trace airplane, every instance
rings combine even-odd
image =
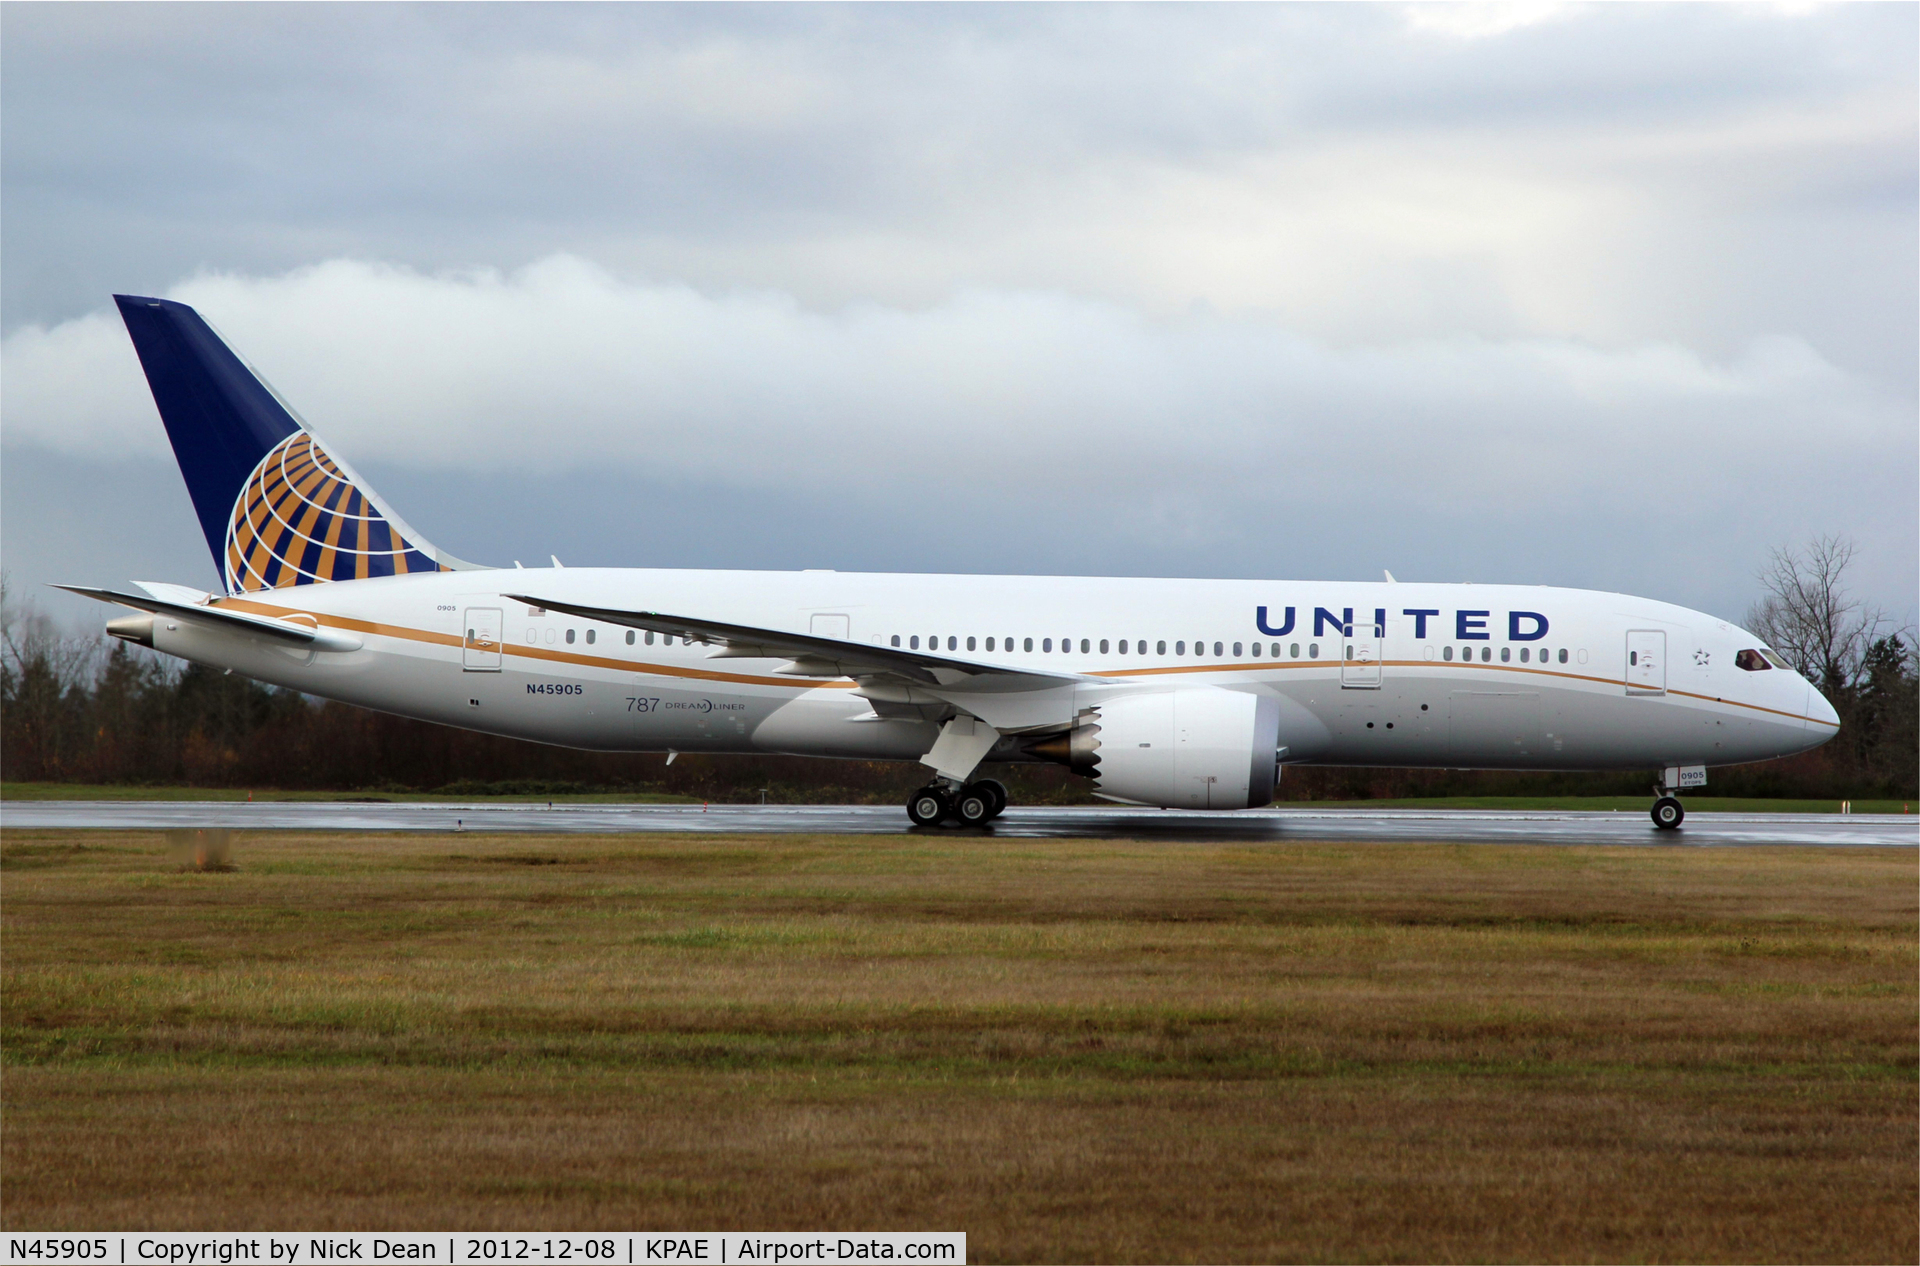
[[[330,700],[487,733],[599,751],[745,753],[917,762],[930,774],[905,807],[915,826],[987,824],[1008,806],[1005,786],[979,772],[986,762],[1054,762],[1094,780],[1100,798],[1123,804],[1224,812],[1269,805],[1286,765],[1650,772],[1655,827],[1671,831],[1685,818],[1679,791],[1705,785],[1707,767],[1781,758],[1826,743],[1840,723],[1828,700],[1753,633],[1706,613],[1619,593],[1508,585],[1332,582],[650,569],[480,566],[444,552],[414,530],[185,303],[115,295],[223,583],[219,592],[141,581],[133,592],[58,586],[138,612],[108,621],[109,634],[147,648]]]

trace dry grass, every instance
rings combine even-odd
[[[237,874],[175,874],[158,834],[7,832],[1,843],[0,1223],[8,1227],[960,1228],[982,1260],[1914,1260],[1920,1253],[1916,1135],[1916,857],[1909,851],[1146,844],[935,837],[777,838],[273,835],[242,842]]]

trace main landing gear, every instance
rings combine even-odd
[[[937,782],[921,788],[910,797],[906,807],[910,818],[916,826],[933,826],[944,820],[951,820],[966,827],[983,825],[1003,812],[1008,802],[1008,793],[1003,785],[992,779],[979,779],[953,790]]]

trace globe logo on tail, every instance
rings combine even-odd
[[[309,432],[298,431],[270,449],[248,478],[230,516],[224,551],[225,579],[229,593],[248,592],[323,582],[448,570],[397,531]]]

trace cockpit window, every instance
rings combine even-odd
[[[1745,649],[1738,652],[1735,657],[1735,664],[1737,668],[1748,671],[1765,671],[1773,666],[1760,650],[1754,649]]]
[[[1790,667],[1777,653],[1762,647],[1760,654],[1775,667],[1784,670]]]

